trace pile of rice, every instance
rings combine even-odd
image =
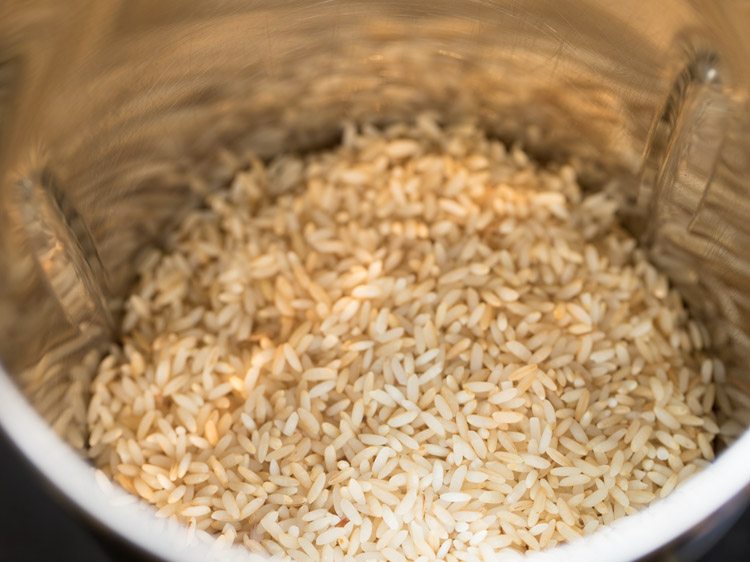
[[[705,355],[706,331],[689,319],[679,297],[615,221],[616,202],[604,193],[583,195],[572,168],[541,169],[518,148],[509,149],[466,124],[442,129],[425,116],[412,126],[346,128],[341,147],[304,157],[282,156],[267,165],[257,160],[224,191],[207,196],[205,208],[193,211],[171,236],[165,252],[152,251],[140,268],[141,279],[126,305],[121,347],[113,348],[98,369],[88,413],[91,456],[107,475],[169,516],[253,550],[304,561],[367,560],[490,560],[494,553],[542,549],[587,534],[666,495],[713,459],[715,376],[722,376],[723,364]]]

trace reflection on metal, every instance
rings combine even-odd
[[[430,109],[446,120],[474,117],[492,136],[524,143],[540,160],[573,159],[587,187],[617,189],[625,205],[624,219],[648,244],[654,261],[669,273],[695,309],[708,320],[712,335],[734,365],[741,367],[750,359],[750,166],[750,114],[747,96],[750,13],[740,3],[709,0],[621,1],[494,0],[489,2],[434,0],[241,2],[237,1],[5,0],[0,6],[0,358],[40,412],[75,446],[84,446],[82,414],[90,372],[100,347],[112,339],[110,314],[117,318],[118,304],[133,281],[139,250],[158,239],[205,190],[221,186],[253,155],[268,157],[281,150],[307,150],[336,142],[343,120],[394,121]]]

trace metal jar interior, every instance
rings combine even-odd
[[[749,7],[734,0],[593,1],[516,0],[257,1],[7,0],[0,5],[0,387],[0,424],[43,474],[94,519],[163,558],[205,559],[201,548],[185,550],[181,526],[155,521],[149,510],[94,479],[93,470],[71,451],[84,450],[87,389],[99,349],[117,338],[117,309],[132,283],[139,252],[152,243],[208,190],[221,188],[252,153],[267,158],[281,151],[305,151],[335,144],[343,121],[393,122],[430,110],[446,122],[473,117],[490,136],[521,142],[538,160],[574,160],[586,189],[615,188],[623,200],[622,217],[703,320],[729,368],[727,386],[742,389],[750,356],[750,209]],[[750,441],[742,437],[711,467],[659,505],[584,540],[541,556],[564,559],[633,559],[676,540],[734,498],[737,503],[750,479]]]

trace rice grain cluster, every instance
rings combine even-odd
[[[723,375],[723,364],[706,355],[707,333],[689,318],[680,298],[615,220],[616,202],[604,192],[583,195],[571,166],[542,169],[519,150],[488,139],[471,124],[442,128],[424,116],[412,126],[347,128],[339,148],[302,157],[283,155],[267,165],[257,160],[224,191],[206,196],[206,207],[192,212],[169,239],[166,251],[152,251],[142,264],[139,283],[126,304],[122,342],[100,363],[88,412],[91,454],[100,468],[124,488],[156,506],[160,516],[178,518],[220,540],[298,561],[377,560],[457,561],[490,560],[495,553],[542,549],[587,534],[664,496],[713,459],[715,378]]]

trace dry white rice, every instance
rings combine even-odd
[[[207,196],[205,208],[192,213],[170,239],[167,252],[154,251],[142,262],[140,281],[125,310],[122,344],[100,363],[88,414],[91,454],[103,471],[126,489],[158,507],[158,515],[177,518],[257,552],[286,555],[297,561],[364,560],[485,560],[495,553],[543,549],[588,533],[663,496],[713,459],[713,440],[719,429],[712,413],[714,400],[728,402],[712,380],[724,367],[705,353],[705,331],[689,319],[680,299],[615,221],[616,203],[604,193],[583,195],[572,168],[540,169],[518,148],[509,150],[468,124],[442,129],[426,117],[413,126],[347,128],[340,148],[299,158],[290,154],[240,173],[228,190]]]

